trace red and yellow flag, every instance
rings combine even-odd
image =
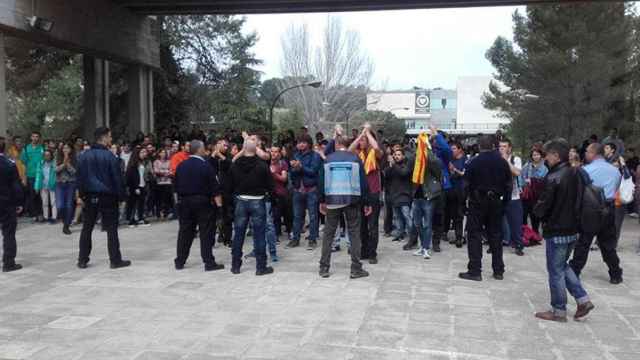
[[[416,156],[412,178],[412,182],[416,184],[420,185],[424,184],[424,176],[427,165],[428,159],[428,151],[431,147],[428,134],[424,132],[421,132],[417,139],[417,143]]]
[[[365,155],[365,151],[360,150],[359,155],[359,157],[363,163],[364,165],[365,174],[367,175],[372,172],[376,170],[378,168],[375,150],[371,148]]]

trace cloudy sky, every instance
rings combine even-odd
[[[331,14],[341,18],[344,28],[359,31],[363,46],[375,64],[374,88],[388,90],[409,89],[415,86],[430,88],[436,87],[455,88],[457,76],[480,75],[492,75],[493,68],[483,55],[498,35],[512,38],[512,15],[517,7],[496,7],[490,8],[448,9],[342,13]],[[313,37],[314,46],[319,45],[322,31],[327,21],[327,13],[310,14],[256,15],[247,16],[246,31],[256,31],[260,38],[255,49],[257,56],[265,61],[260,70],[264,72],[263,79],[280,76],[281,36],[291,24],[307,24]]]

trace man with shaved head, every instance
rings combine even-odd
[[[596,236],[603,260],[609,268],[610,284],[622,284],[622,271],[616,249],[617,244],[615,228],[615,198],[621,182],[621,175],[618,169],[605,160],[604,144],[596,143],[588,145],[585,155],[586,164],[583,168],[582,174],[587,177],[586,182],[587,186],[594,186],[602,191],[606,205],[600,220],[597,229],[589,226],[585,229],[585,219],[582,218],[583,226],[582,232],[576,244],[574,254],[570,264],[575,274],[579,276],[587,261],[591,244]],[[588,221],[590,225],[595,221]]]
[[[247,227],[250,219],[252,220],[256,263],[256,275],[264,275],[273,273],[273,267],[267,266],[266,245],[267,210],[266,205],[267,198],[273,191],[273,180],[267,163],[257,155],[257,140],[253,137],[245,137],[244,145],[240,156],[235,159],[231,168],[228,181],[225,185],[227,193],[231,194],[235,199],[234,226],[234,237],[232,243],[232,265],[231,272],[239,275],[242,262],[242,252]]]

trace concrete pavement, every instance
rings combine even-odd
[[[491,280],[490,259],[484,256],[485,280],[479,283],[457,279],[457,273],[466,269],[466,250],[447,245],[430,260],[414,257],[388,238],[381,238],[378,265],[364,264],[371,277],[350,281],[347,251],[334,254],[330,279],[321,279],[317,274],[320,250],[278,248],[281,262],[274,264],[275,275],[255,277],[255,261],[246,261],[239,276],[229,273],[230,249],[217,247],[214,254],[227,268],[223,271],[204,273],[196,242],[184,271],[173,270],[177,222],[157,223],[148,228],[120,229],[123,255],[134,262],[130,268],[109,270],[105,234],[95,231],[91,267],[84,271],[75,268],[79,227],[71,237],[61,234],[61,226],[43,225],[23,227],[18,233],[18,261],[26,267],[21,271],[0,275],[0,359],[94,359],[175,360],[250,359],[438,359],[633,360],[640,359],[640,257],[635,252],[640,231],[637,220],[627,218],[621,246],[622,265],[626,273],[622,286],[609,285],[606,268],[599,253],[592,252],[582,279],[597,308],[586,321],[561,324],[542,322],[533,317],[534,312],[548,308],[549,299],[543,246],[527,249],[527,255],[521,258],[508,251],[505,255],[506,271],[504,281]],[[570,316],[576,309],[570,300]]]

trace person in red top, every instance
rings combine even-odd
[[[284,222],[287,233],[290,233],[292,228],[292,215],[290,210],[291,206],[287,189],[288,173],[288,166],[286,162],[282,160],[281,148],[278,146],[272,146],[270,150],[271,155],[270,168],[274,183],[273,204],[273,211],[274,223],[276,231],[276,236],[278,239],[281,235],[282,220],[284,216]]]
[[[369,190],[369,201],[372,211],[370,215],[363,217],[361,224],[361,236],[362,246],[361,250],[362,254],[361,259],[368,259],[370,264],[377,264],[377,249],[379,237],[379,218],[381,197],[380,197],[382,186],[381,179],[380,162],[384,154],[379,146],[369,123],[365,123],[363,130],[350,146],[349,150],[355,153],[363,162]]]
[[[178,165],[190,157],[190,142],[186,142],[181,146],[181,150],[173,155],[170,160],[170,173],[173,178],[175,176]]]

